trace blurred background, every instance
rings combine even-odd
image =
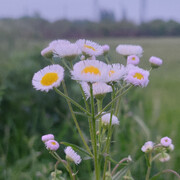
[[[120,120],[120,126],[115,129],[115,133],[113,138],[116,143],[112,145],[112,155],[117,161],[130,154],[135,161],[131,167],[132,174],[135,179],[143,180],[145,172],[145,161],[142,153],[140,149],[144,142],[150,140],[157,141],[164,136],[168,136],[172,138],[175,149],[171,156],[171,160],[166,163],[161,163],[157,161],[153,166],[152,175],[165,168],[173,169],[180,173],[180,143],[179,139],[180,117],[180,77],[179,73],[180,65],[180,13],[179,9],[180,5],[180,0],[110,0],[53,0],[49,1],[39,0],[0,0],[0,179],[5,180],[43,180],[50,179],[50,174],[53,170],[55,161],[49,155],[41,141],[41,136],[48,133],[53,133],[58,141],[67,141],[74,144],[81,145],[77,131],[68,112],[68,108],[65,104],[65,100],[59,97],[53,92],[46,93],[34,90],[31,84],[31,80],[34,73],[50,63],[41,57],[40,51],[47,46],[49,42],[55,39],[68,39],[73,42],[80,38],[85,38],[93,40],[101,44],[109,44],[111,48],[109,55],[113,62],[118,62],[125,64],[123,58],[116,54],[115,49],[118,44],[136,44],[141,45],[144,49],[144,54],[141,60],[141,67],[149,68],[148,59],[152,56],[158,56],[164,60],[163,66],[159,69],[152,71],[149,86],[143,89],[137,88],[132,90],[122,101]],[[67,76],[68,91],[77,102],[83,103],[80,97],[80,91],[76,85]],[[84,162],[78,166],[80,179],[87,179],[87,175],[92,167],[92,163]],[[78,120],[85,134],[88,137],[87,123],[84,117],[78,116]],[[172,175],[166,175],[159,176],[159,180],[172,180],[177,178]],[[61,145],[60,153],[63,158],[63,145]],[[59,167],[65,172],[63,168]]]

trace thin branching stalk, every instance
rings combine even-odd
[[[98,114],[95,118],[98,119],[105,110],[106,112],[106,109],[110,107],[112,104],[113,103],[120,97],[121,97],[129,91],[133,86],[132,84],[131,87],[130,85],[128,89],[127,89],[121,94],[117,96],[103,108]]]
[[[84,101],[85,107],[86,105],[86,109],[89,113],[90,111],[89,105],[86,99],[86,97],[81,85],[79,84],[81,91]],[[88,121],[89,125],[90,137],[92,141],[93,138],[93,134],[92,125],[91,119],[88,115]],[[93,142],[91,141],[92,145],[93,147]]]
[[[129,158],[123,158],[123,159],[119,161],[117,165],[116,165],[112,171],[111,175],[113,176],[117,169],[123,162],[128,161],[129,161]]]
[[[67,100],[69,101],[77,107],[82,111],[86,113],[87,115],[91,116],[91,113],[90,113],[75,101],[68,96],[63,93],[55,87],[54,86],[54,91],[55,89],[56,93],[62,96]]]
[[[111,125],[112,127],[112,118],[114,111],[115,101],[113,101],[114,99],[115,99],[115,89],[113,85],[112,88],[113,91],[112,94],[112,99],[113,103],[112,104],[111,110],[112,108],[110,118],[110,122],[108,128],[108,133],[105,149],[106,149],[106,153],[109,154],[110,147],[111,137],[112,132],[111,134],[112,129]],[[103,176],[103,180],[105,180],[105,176],[107,167],[108,158],[106,155],[105,160],[104,167]]]
[[[154,175],[151,179],[154,177],[156,177],[164,173],[171,173],[175,175],[176,175],[176,178],[177,176],[180,180],[180,173],[179,175],[176,171],[169,169],[165,169],[167,170],[164,170]]]
[[[77,129],[80,136],[87,151],[93,156],[91,151],[84,138],[81,130],[77,121],[76,117],[72,108],[70,100],[67,98],[66,100],[68,104],[71,114]],[[64,92],[67,97],[69,97],[68,94],[66,86],[64,81],[62,81]],[[58,92],[62,92],[60,91],[58,90]]]
[[[91,106],[92,121],[93,133],[93,142],[94,158],[94,162],[95,170],[96,180],[99,180],[99,171],[98,160],[97,147],[96,132],[96,126],[95,111],[94,103],[93,90],[92,83],[90,83],[90,90]]]
[[[152,162],[152,152],[149,152],[148,161],[149,161],[148,166],[147,172],[146,175],[146,179],[144,180],[149,180],[151,170]]]

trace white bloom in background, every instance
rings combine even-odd
[[[149,62],[150,62],[152,67],[155,68],[157,68],[161,66],[163,62],[163,60],[157,57],[153,56],[151,58],[150,56]]]
[[[139,64],[140,60],[141,59],[137,56],[135,55],[131,55],[127,57],[127,64],[131,64],[135,65]]]
[[[141,150],[144,152],[148,152],[152,150],[154,146],[154,143],[152,141],[148,141],[142,146]]]
[[[134,85],[134,86],[138,86],[145,87],[148,85],[149,81],[148,76],[149,78],[149,71],[142,69],[138,67],[132,66],[130,66],[128,70],[128,73],[126,77],[124,78],[127,83],[130,83]]]
[[[166,162],[170,160],[170,155],[166,153],[162,153],[159,158],[159,161],[164,162]]]
[[[48,47],[47,47],[41,51],[41,55],[47,58],[52,58],[54,54],[54,49],[58,47],[58,46],[62,46],[70,44],[70,42],[66,40],[56,40],[52,41],[51,43],[49,43]]]
[[[174,150],[174,145],[172,144],[170,144],[168,148],[171,152],[172,151]]]
[[[80,59],[83,60],[85,60],[86,59],[84,55],[81,55]]]
[[[52,134],[46,134],[48,135],[43,135],[41,139],[42,139],[43,142],[45,142],[49,140],[54,140],[54,135]]]
[[[52,87],[58,87],[63,79],[64,77],[64,68],[59,65],[51,65],[42,69],[36,73],[35,73],[33,77],[32,82],[33,87],[37,90],[45,91],[47,92],[52,89],[54,88]]]
[[[162,138],[161,137],[160,143],[161,141],[161,145],[167,147],[171,145],[172,144],[172,140],[168,137],[167,136]]]
[[[108,70],[106,74],[107,77],[105,78],[105,82],[109,82],[118,81],[124,78],[125,74],[126,74],[126,70],[124,66],[120,64],[117,63],[117,64],[108,65]]]
[[[110,49],[109,45],[106,44],[102,46],[104,54],[104,55],[108,54],[108,53]]]
[[[81,54],[81,51],[77,45],[78,44],[69,43],[71,44],[68,44],[56,46],[56,48],[54,48],[54,54],[62,58],[66,58],[68,60],[72,60],[76,58],[77,56]]]
[[[99,56],[103,54],[104,52],[102,46],[92,41],[83,39],[79,39],[81,40],[76,41],[76,43],[81,50],[84,55],[89,57],[94,56]]]
[[[72,79],[80,81],[91,82],[103,82],[107,69],[108,69],[107,64],[104,63],[98,60],[83,60],[85,61],[80,61],[76,63],[73,67],[73,70],[71,71]]]
[[[107,126],[110,122],[111,113],[106,113],[108,114],[104,114],[101,118],[102,122],[103,125]],[[119,121],[118,118],[114,115],[112,115],[112,125],[119,125]]]
[[[77,166],[78,163],[79,165],[82,160],[80,156],[69,146],[67,147],[66,147],[64,151],[66,155],[66,159],[67,159],[74,162]]]
[[[143,53],[143,48],[141,46],[135,45],[121,45],[121,44],[117,46],[116,51],[118,53],[124,56],[134,55],[138,55],[136,56],[141,57]]]
[[[110,92],[112,92],[112,87],[106,84],[106,83],[101,82],[97,82],[92,84],[93,91],[93,95],[96,96],[100,96]],[[82,82],[81,85],[86,96],[88,99],[90,96],[90,88],[87,82]]]
[[[45,144],[47,149],[49,150],[56,151],[59,147],[59,143],[57,141],[53,140],[48,140],[50,141],[46,141]]]

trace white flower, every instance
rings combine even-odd
[[[79,47],[84,55],[87,56],[91,56],[89,57],[94,56],[98,56],[103,54],[104,52],[102,46],[101,46],[98,44],[92,41],[83,39],[79,39],[81,40],[76,41],[76,43]]]
[[[117,46],[116,51],[118,53],[125,56],[134,55],[138,55],[136,56],[141,57],[143,52],[143,50],[141,46],[135,45],[121,45],[121,44]]]
[[[59,65],[51,65],[46,67],[34,74],[32,81],[32,84],[36,90],[46,91],[47,92],[54,87],[58,87],[63,79],[64,77],[64,68]]]
[[[109,45],[106,44],[102,46],[104,54],[105,55],[109,52],[110,48]]]
[[[151,141],[147,141],[142,147],[141,150],[144,152],[148,152],[152,150],[154,145],[155,144]]]
[[[68,44],[67,42],[67,44],[56,46],[53,51],[56,55],[62,58],[66,58],[68,60],[72,60],[76,58],[80,53],[81,55],[81,51],[77,45],[77,44],[70,43]]]
[[[46,134],[48,135],[43,135],[41,139],[42,139],[43,142],[45,142],[49,140],[54,140],[54,135],[52,134]]]
[[[158,58],[159,57],[152,56],[151,58],[150,56],[149,62],[150,62],[152,67],[156,68],[162,65],[163,62],[162,59]]]
[[[91,82],[103,82],[105,77],[106,72],[108,68],[107,69],[107,64],[104,63],[98,60],[83,60],[85,61],[80,61],[76,63],[73,67],[73,70],[71,71],[72,79],[80,81]]]
[[[138,56],[134,55],[131,55],[127,57],[127,64],[131,64],[135,65],[139,64],[140,60]]]
[[[81,160],[82,160],[80,156],[69,146],[67,147],[66,147],[64,151],[66,155],[66,158],[72,161],[77,165],[78,164],[80,164]]]
[[[160,161],[162,162],[166,162],[170,160],[170,155],[166,153],[162,153],[159,158]]]
[[[101,118],[102,122],[102,124],[106,126],[110,123],[111,113],[106,113],[108,114],[104,114]],[[112,120],[111,124],[114,125],[119,125],[119,121],[117,117],[114,115],[112,115]]]
[[[48,47],[47,47],[41,51],[41,55],[48,58],[52,58],[53,56],[54,49],[58,47],[59,46],[63,46],[69,44],[70,44],[70,42],[66,40],[56,40],[52,41],[51,43],[49,43]]]
[[[172,144],[172,140],[168,137],[167,136],[160,139],[162,140],[160,142],[162,143],[160,144],[166,147],[170,146]]]
[[[130,83],[134,85],[134,86],[138,86],[145,87],[148,85],[149,81],[148,76],[149,78],[149,71],[142,69],[138,67],[133,66],[129,66],[129,70],[128,68],[127,73],[128,73],[126,77],[124,78],[127,83]]]
[[[93,83],[92,85],[93,91],[93,95],[95,96],[99,96],[100,94],[100,96],[110,92],[112,92],[112,87],[106,84],[107,83],[99,82],[95,82],[97,83]],[[81,85],[86,96],[88,99],[90,96],[90,88],[87,82],[81,82]]]
[[[170,144],[168,148],[171,152],[172,151],[174,150],[174,145],[172,144]]]
[[[49,150],[56,151],[59,147],[59,143],[57,141],[53,140],[48,140],[50,141],[46,141],[45,144],[47,149]]]
[[[108,65],[108,70],[106,74],[107,77],[106,77],[104,81],[107,82],[119,81],[120,79],[121,81],[122,77],[123,79],[126,73],[126,70],[124,66],[120,64],[117,63],[117,64]]]

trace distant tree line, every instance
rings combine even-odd
[[[99,23],[95,22],[85,21],[77,21],[59,20],[54,22],[50,22],[46,20],[39,17],[24,17],[17,19],[0,19],[0,40],[11,40],[18,37],[23,38],[47,39],[68,38],[83,38],[104,37],[125,37],[156,36],[180,36],[180,23],[176,22],[172,20],[168,21],[159,20],[155,20],[148,22],[140,24],[136,24],[133,22],[126,20],[125,19],[119,22],[115,22],[113,19],[113,15],[109,16],[104,12],[104,16]]]

